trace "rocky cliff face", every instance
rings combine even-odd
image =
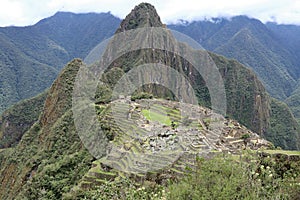
[[[163,25],[158,14],[157,13],[155,8],[151,4],[145,3],[141,3],[132,10],[121,23],[119,28],[117,29],[116,33],[119,33],[124,31],[138,28],[149,27],[162,27]]]

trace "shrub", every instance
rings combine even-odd
[[[283,179],[279,175],[278,177],[276,166],[280,164],[271,159],[267,160],[256,156],[247,154],[245,158],[247,160],[238,159],[234,156],[228,156],[224,157],[218,156],[208,160],[202,159],[198,159],[196,169],[190,173],[177,183],[171,183],[168,187],[168,199],[178,199],[182,200],[187,199],[297,199],[300,189],[299,176],[293,175],[286,173]],[[252,159],[252,163],[248,161]]]
[[[152,99],[153,97],[153,95],[148,93],[142,92],[134,94],[131,96],[131,100],[133,101],[141,99]]]

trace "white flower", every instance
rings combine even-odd
[[[273,175],[271,174],[269,174],[270,179]]]

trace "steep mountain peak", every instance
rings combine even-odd
[[[142,3],[138,5],[126,16],[126,17],[122,22],[116,32],[117,33],[137,28],[148,27],[162,27],[163,25],[159,16],[154,6],[148,3]]]

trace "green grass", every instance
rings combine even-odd
[[[170,170],[176,173],[180,174],[184,174],[185,173],[181,171],[174,168],[171,168]]]
[[[167,116],[161,114],[148,110],[142,110],[142,113],[147,120],[152,121],[156,121],[165,125],[170,126],[171,126],[171,119]]]
[[[155,108],[162,109],[166,111],[171,112],[178,114],[180,114],[180,111],[179,110],[170,108],[159,104],[153,104],[154,109]]]
[[[98,183],[103,184],[107,184],[109,182],[107,180],[99,179],[94,180]]]
[[[97,173],[111,176],[115,176],[116,174],[112,172],[108,172],[104,171],[99,167],[101,166],[96,166],[98,167],[95,167],[91,169],[90,168],[90,172],[94,172]]]
[[[300,157],[300,151],[294,151],[280,150],[266,150],[262,151],[270,154],[279,154],[294,155],[299,155]]]

